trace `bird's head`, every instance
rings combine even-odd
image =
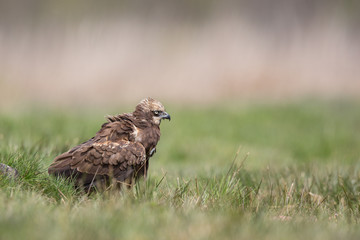
[[[171,120],[170,115],[166,112],[164,107],[161,102],[151,98],[147,98],[140,101],[140,102],[136,107],[134,114],[138,116],[141,116],[153,122],[154,124],[159,125],[162,119],[166,119]]]

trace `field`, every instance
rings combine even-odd
[[[360,229],[357,224],[360,220],[360,103],[348,101],[309,101],[287,103],[249,104],[226,103],[209,106],[166,106],[172,117],[171,122],[164,121],[161,126],[162,136],[157,148],[157,152],[150,162],[150,174],[147,181],[140,181],[131,191],[113,192],[87,195],[73,189],[71,182],[49,177],[46,170],[54,157],[75,145],[93,136],[104,120],[102,116],[133,110],[127,106],[114,109],[73,109],[69,111],[55,109],[33,108],[0,113],[0,161],[18,169],[20,177],[14,181],[2,176],[0,180],[0,239],[277,239],[360,239]]]

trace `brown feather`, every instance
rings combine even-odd
[[[48,170],[49,174],[68,177],[75,177],[77,186],[91,187],[92,182],[105,182],[110,183],[109,178],[114,178],[119,182],[123,182],[132,183],[133,178],[137,179],[142,176],[146,177],[150,157],[160,138],[160,121],[154,118],[153,111],[166,111],[161,103],[153,99],[149,98],[141,101],[137,106],[133,113],[127,113],[119,115],[106,117],[108,122],[103,124],[101,128],[94,137],[64,153],[55,158]]]

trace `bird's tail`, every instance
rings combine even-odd
[[[53,163],[49,166],[48,170],[48,174],[57,176],[60,175],[67,177],[71,176],[72,175],[71,162],[72,158],[72,154],[71,154],[67,152],[56,157]]]

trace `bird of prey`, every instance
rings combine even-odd
[[[56,157],[47,172],[52,175],[75,179],[75,185],[87,189],[94,187],[103,188],[114,184],[120,187],[124,184],[131,187],[133,183],[141,177],[146,177],[149,165],[149,158],[152,157],[156,150],[156,146],[160,138],[160,124],[162,119],[166,119],[170,120],[170,116],[165,110],[164,106],[157,100],[150,98],[145,98],[136,107],[134,112],[130,113],[126,113],[114,116],[107,116],[107,122],[103,124],[101,128],[94,137],[83,143]]]

